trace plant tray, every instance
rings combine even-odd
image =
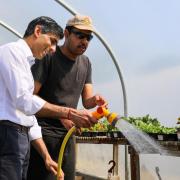
[[[98,132],[93,132],[90,131],[86,132],[82,132],[80,136],[83,137],[96,137],[98,134]]]
[[[96,136],[100,137],[104,137],[117,138],[125,138],[121,132],[119,131],[113,131],[107,132],[103,131],[95,132],[90,131],[86,132],[82,132],[80,136],[83,137],[98,137]]]
[[[177,134],[160,134],[152,133],[148,133],[151,137],[157,140],[162,141],[177,141],[178,139]]]

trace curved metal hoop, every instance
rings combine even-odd
[[[22,38],[22,35],[19,33],[14,29],[4,22],[0,20],[0,25],[1,25],[8,30],[18,37],[21,38]]]

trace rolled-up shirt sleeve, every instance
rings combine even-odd
[[[32,99],[33,103],[33,108],[31,112],[29,113],[33,114],[37,113],[44,105],[44,104],[47,102],[38,96],[37,95],[33,95],[33,101]]]
[[[30,141],[37,139],[42,138],[42,136],[41,127],[38,125],[37,120],[35,116],[33,116],[34,118],[34,124],[30,129],[28,134],[29,136]]]

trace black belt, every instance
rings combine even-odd
[[[10,121],[6,120],[0,120],[0,126],[7,126],[15,129],[19,131],[20,132],[28,133],[28,132],[30,128],[25,126],[20,125]]]

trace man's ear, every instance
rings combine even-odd
[[[68,37],[70,34],[68,30],[66,29],[65,28],[64,33],[65,38],[69,38]]]
[[[38,36],[42,34],[42,27],[40,25],[36,25],[34,31],[35,38],[36,37],[40,37]]]

